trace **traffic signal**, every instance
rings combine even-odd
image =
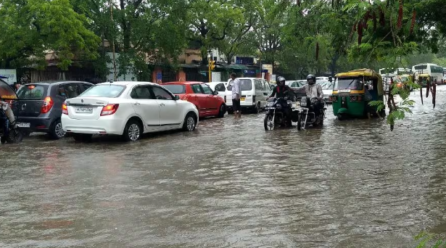
[[[215,61],[212,60],[212,62],[211,60],[209,64],[210,70],[214,70],[215,66]]]

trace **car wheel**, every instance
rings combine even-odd
[[[255,113],[258,114],[261,112],[261,107],[260,103],[257,103],[254,109]]]
[[[185,118],[183,126],[183,130],[188,131],[194,131],[196,126],[197,117],[192,113],[188,113]]]
[[[142,134],[142,128],[140,124],[135,120],[130,120],[127,124],[124,131],[123,137],[125,141],[137,141],[140,137]]]
[[[56,139],[56,140],[64,137],[66,133],[63,129],[62,126],[61,120],[59,119],[54,122],[53,123],[50,128],[49,134],[52,139]]]
[[[219,118],[223,118],[226,112],[226,107],[223,103],[220,107],[218,116]]]
[[[72,134],[72,136],[75,141],[82,142],[82,141],[87,142],[91,142],[92,138],[92,134]]]

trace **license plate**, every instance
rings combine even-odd
[[[241,97],[240,99],[241,101],[245,101],[245,97]]]
[[[93,108],[81,107],[77,107],[76,109],[75,107],[75,112],[78,113],[91,113],[93,112]]]
[[[30,128],[30,123],[17,123],[17,126],[21,128]]]

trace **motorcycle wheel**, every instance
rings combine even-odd
[[[22,141],[24,136],[21,130],[17,129],[15,129],[10,131],[9,135],[6,140],[7,140],[8,143],[18,143]]]
[[[274,118],[273,116],[268,114],[269,115],[265,115],[264,122],[264,127],[265,131],[275,130],[274,129]]]
[[[302,126],[301,119],[302,119],[301,114],[299,114],[297,120],[297,129],[299,132],[302,128]]]

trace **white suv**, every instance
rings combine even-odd
[[[76,98],[67,99],[63,105],[62,110],[63,111],[61,119],[63,130],[72,134],[75,140],[89,140],[93,134],[112,135],[120,135],[127,141],[137,141],[143,133],[163,131],[183,128],[184,130],[193,131],[198,124],[198,111],[193,103],[181,100],[166,89],[156,84],[147,82],[114,82],[112,83],[104,83],[98,84],[88,89]]]

